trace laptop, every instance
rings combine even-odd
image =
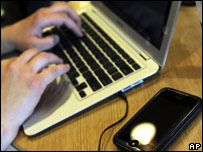
[[[58,27],[53,27],[43,33],[45,37],[48,34],[56,34],[60,36],[60,43],[52,49],[54,53],[61,57],[65,63],[70,64],[71,70],[66,74],[57,79],[47,88],[33,114],[23,125],[25,134],[29,136],[34,136],[66,119],[70,118],[112,96],[121,91],[124,92],[144,82],[145,79],[150,77],[163,68],[166,61],[172,35],[180,5],[180,2],[174,1],[97,1],[91,2],[88,6],[77,11],[82,20],[82,30],[85,35],[81,38],[76,37],[71,31],[64,26]]]

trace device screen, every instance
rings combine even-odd
[[[137,117],[118,135],[119,139],[120,139],[128,143],[131,147],[135,147],[141,150],[148,151],[150,151],[154,149],[161,141],[165,137],[173,131],[178,124],[191,110],[195,105],[197,103],[193,101],[191,103],[192,98],[186,97],[183,98],[179,96],[179,97],[173,95],[175,94],[172,93],[167,91],[162,93],[152,102],[150,104],[145,110],[141,112],[141,114]]]
[[[164,34],[164,30],[166,26],[170,8],[171,6],[171,2],[169,1],[103,1],[103,3],[132,28],[144,38],[149,42],[155,46],[156,48],[160,49]]]

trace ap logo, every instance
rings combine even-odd
[[[189,146],[189,150],[198,150],[201,146],[201,144],[199,143],[190,143]]]

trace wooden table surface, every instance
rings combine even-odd
[[[129,113],[127,119],[121,123],[106,132],[103,138],[101,148],[103,150],[116,151],[120,150],[113,144],[113,137],[118,130],[136,113],[148,102],[150,98],[156,94],[161,89],[165,87],[169,87],[193,94],[202,98],[202,31],[196,6],[195,7],[181,7],[178,17],[173,36],[167,61],[163,70],[140,86],[126,93],[126,95],[129,101]],[[101,134],[104,129],[121,118],[125,112],[125,103],[121,98],[116,98],[74,118],[65,122],[54,128],[49,130],[38,136],[32,138],[25,136],[22,129],[14,142],[14,143],[26,150],[39,151],[50,151],[54,150],[59,151],[97,151],[99,139]],[[171,151],[189,151],[189,143],[199,143],[202,145],[202,113],[200,113],[194,120],[174,142],[168,149]],[[75,3],[70,4],[75,8],[85,6],[88,2]],[[202,147],[198,149],[202,151]]]

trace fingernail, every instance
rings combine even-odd
[[[58,35],[53,35],[54,40],[54,44],[57,44],[58,43],[60,39]]]
[[[82,31],[79,31],[79,36],[82,37],[83,35]]]
[[[69,71],[70,69],[70,65],[69,64],[65,64],[65,66],[66,66]]]

